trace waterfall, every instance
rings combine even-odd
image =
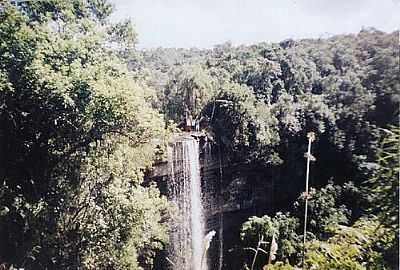
[[[186,137],[176,142],[169,148],[169,161],[170,175],[168,183],[169,197],[176,207],[176,216],[173,220],[168,259],[169,259],[173,270],[207,270],[207,260],[205,252],[204,240],[205,236],[205,218],[203,212],[199,158],[199,145],[198,141],[190,137]]]

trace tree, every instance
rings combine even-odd
[[[400,128],[396,127],[393,127],[389,130],[385,130],[386,133],[377,152],[377,159],[376,163],[377,167],[373,174],[372,178],[365,183],[365,188],[366,196],[370,204],[369,212],[377,215],[379,221],[382,227],[383,226],[391,229],[390,233],[392,237],[392,240],[389,248],[385,251],[387,259],[391,264],[393,268],[398,267],[398,249],[399,213],[399,186],[398,181],[400,170]]]
[[[187,112],[194,118],[201,119],[201,113],[205,105],[209,103],[214,94],[215,88],[212,77],[200,66],[198,65],[185,65],[172,71],[173,74],[165,86],[164,95],[165,102],[164,111],[169,119],[174,120],[178,122],[183,120]]]
[[[361,269],[387,269],[383,260],[382,254],[380,245],[385,245],[392,240],[387,237],[387,228],[380,228],[377,222],[372,219],[360,219],[351,227],[340,225],[333,229],[334,235],[326,241],[314,240],[308,245],[305,263],[307,269]]]
[[[239,160],[247,162],[257,162],[266,164],[270,163],[275,164],[280,162],[279,158],[273,150],[273,146],[279,142],[279,137],[277,133],[277,121],[272,112],[271,107],[264,103],[257,100],[248,87],[240,85],[236,83],[225,83],[220,86],[220,91],[215,95],[215,99],[205,107],[204,112],[208,119],[207,123],[213,133],[223,148],[223,150],[232,160]]]
[[[339,224],[346,225],[350,224],[351,211],[345,203],[346,201],[345,196],[348,190],[352,190],[352,183],[347,184],[343,187],[331,183],[318,190],[311,187],[309,194],[309,231],[319,237],[324,237],[329,230],[329,226],[335,226]],[[294,204],[297,218],[303,216],[304,211],[303,208],[305,198],[303,193]]]
[[[377,153],[377,168],[372,177],[366,184],[368,188],[367,190],[370,203],[371,203],[371,211],[379,216],[382,223],[393,228],[395,230],[399,230],[399,207],[398,203],[399,197],[399,193],[398,178],[400,170],[400,146],[399,142],[400,138],[400,128],[395,127],[390,130],[385,130],[386,132],[385,136],[382,140],[380,147]]]
[[[104,1],[61,1],[41,1],[23,4],[18,11],[6,2],[0,12],[0,120],[1,125],[0,140],[1,154],[0,181],[0,261],[18,267],[29,269],[76,269],[84,266],[89,269],[138,269],[139,265],[150,265],[155,250],[160,249],[166,240],[167,228],[165,223],[168,211],[167,203],[154,186],[142,187],[143,173],[156,157],[156,149],[165,135],[163,119],[151,106],[151,95],[145,86],[135,80],[135,76],[108,46],[110,40],[104,26],[108,4]],[[58,23],[63,29],[55,29],[48,20]]]
[[[288,214],[283,214],[279,212],[272,218],[267,215],[260,217],[252,216],[242,226],[240,235],[242,242],[242,246],[247,250],[252,250],[252,269],[256,266],[257,268],[268,263],[268,256],[270,249],[271,242],[273,237],[276,239],[278,248],[277,253],[277,260],[287,259],[296,260],[296,253],[299,252],[301,245],[301,240],[299,236],[296,232],[296,230],[299,224],[297,219],[292,217]]]

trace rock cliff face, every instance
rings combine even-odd
[[[201,184],[203,195],[203,204],[207,221],[206,228],[206,232],[215,230],[216,234],[211,244],[209,251],[210,256],[209,269],[225,269],[233,270],[239,268],[239,262],[237,258],[235,250],[239,242],[239,231],[242,223],[246,221],[249,216],[270,213],[274,210],[273,205],[274,197],[272,175],[268,175],[267,171],[243,164],[229,164],[224,158],[223,153],[220,153],[218,147],[207,140],[205,136],[199,136],[200,146]],[[153,169],[148,172],[146,180],[156,182],[162,193],[168,196],[167,182],[169,181],[169,171],[168,162],[163,162],[155,165]],[[163,262],[162,254],[160,256],[158,269],[166,269]]]

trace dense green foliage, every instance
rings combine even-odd
[[[291,212],[285,219],[291,220],[289,233],[277,241],[286,241],[276,263],[268,269],[292,269],[294,265],[300,263],[301,251],[298,239],[302,237],[304,194],[298,197],[304,189],[305,167],[304,154],[307,148],[306,134],[313,131],[317,136],[311,150],[316,159],[312,164],[309,210],[309,232],[307,236],[311,242],[309,266],[315,264],[316,269],[373,269],[394,268],[397,264],[392,258],[398,257],[396,250],[398,239],[393,237],[398,227],[398,190],[398,156],[399,142],[398,135],[385,140],[387,133],[398,133],[391,128],[398,124],[400,86],[398,32],[388,34],[374,29],[363,29],[360,33],[315,40],[284,41],[278,44],[262,44],[234,47],[228,43],[217,46],[212,50],[194,51],[173,51],[160,49],[145,53],[149,62],[144,64],[154,69],[154,76],[164,75],[164,82],[160,81],[157,87],[167,100],[176,100],[176,94],[168,89],[180,89],[185,80],[174,75],[174,70],[185,70],[189,73],[195,63],[200,74],[207,74],[208,83],[185,88],[194,92],[208,87],[208,95],[197,95],[202,101],[196,103],[195,115],[202,120],[201,125],[222,149],[222,157],[227,164],[246,164],[253,166],[274,178],[274,192],[278,195],[274,202],[275,211]],[[255,249],[262,238],[261,248],[268,251],[273,230],[276,234],[279,228],[272,214],[261,217],[252,217],[242,226],[242,246],[246,251],[238,251],[237,255],[250,267]],[[363,241],[374,242],[380,240],[369,232],[379,228],[388,233],[385,245],[365,245]],[[171,119],[179,122],[182,115],[167,113],[177,105],[170,102],[159,107]],[[267,255],[260,251],[256,264],[258,270],[266,261]],[[331,257],[326,256],[328,248],[334,250]],[[342,263],[335,264],[336,258],[344,258]],[[286,252],[287,247],[294,247],[294,251]],[[369,216],[374,213],[377,218]]]
[[[378,223],[371,219],[359,219],[352,227],[343,226],[339,226],[335,228],[333,236],[324,241],[315,240],[308,243],[305,264],[308,269],[379,269],[386,269],[382,252],[392,240],[394,234],[386,229],[379,227]]]
[[[260,253],[255,264],[256,269],[265,264],[268,260],[269,252],[271,247],[272,237],[274,237],[279,248],[276,255],[277,259],[295,258],[300,246],[301,240],[299,236],[296,232],[299,224],[297,219],[289,216],[289,214],[283,214],[279,212],[272,219],[267,215],[260,217],[250,217],[248,221],[244,223],[241,229],[241,235],[242,245],[247,248],[248,247],[256,248],[258,244],[266,253]]]
[[[136,77],[119,58],[121,50],[109,50],[109,44],[119,44],[124,48],[129,48],[125,43],[134,42],[132,28],[125,24],[111,25],[105,20],[110,13],[110,5],[105,1],[60,1],[24,3],[17,10],[6,2],[1,2],[0,11],[0,112],[1,126],[0,141],[1,145],[0,216],[0,263],[28,269],[117,269],[139,269],[139,265],[151,265],[155,250],[162,248],[168,237],[165,220],[168,209],[168,203],[155,186],[141,187],[144,171],[156,157],[156,150],[165,134],[162,117],[151,106],[152,93]],[[113,28],[112,35],[107,34],[109,28]]]
[[[225,162],[233,164],[249,164],[263,169],[274,178],[274,191],[279,195],[275,202],[277,211],[291,211],[286,215],[251,217],[243,226],[241,232],[243,250],[236,254],[249,266],[253,263],[254,251],[257,247],[269,252],[271,236],[276,235],[279,248],[276,262],[265,269],[293,269],[293,265],[301,264],[304,194],[297,196],[303,189],[305,169],[303,156],[306,149],[306,134],[312,130],[318,138],[313,145],[313,154],[317,159],[312,165],[311,185],[317,187],[310,192],[309,226],[306,264],[309,269],[396,269],[398,262],[398,238],[395,233],[398,228],[398,180],[398,155],[399,142],[398,135],[386,138],[387,133],[398,134],[397,130],[390,127],[397,124],[400,96],[398,32],[388,34],[372,29],[366,29],[355,35],[336,36],[325,40],[290,40],[277,44],[263,44],[235,47],[227,43],[205,51],[159,50],[144,53],[145,65],[151,69],[149,83],[157,87],[160,100],[158,106],[168,119],[181,123],[186,105],[195,118],[202,119],[201,125],[221,148]],[[258,270],[267,262],[267,255],[260,251],[254,265]]]
[[[165,87],[164,93],[160,98],[164,104],[163,106],[166,114],[170,119],[173,119],[178,122],[184,120],[185,111],[189,112],[195,118],[199,117],[202,108],[206,105],[213,93],[213,82],[211,76],[204,71],[201,67],[194,65],[186,65],[172,70],[171,79]]]
[[[204,87],[208,88],[207,94],[197,94],[194,112],[202,121],[202,127],[208,130],[222,147],[227,159],[233,162],[246,162],[281,171],[282,181],[291,181],[304,173],[303,155],[306,144],[305,135],[312,130],[316,135],[315,154],[319,158],[315,161],[317,186],[326,185],[331,178],[336,184],[353,181],[357,187],[374,168],[374,158],[383,129],[397,121],[399,98],[399,81],[398,32],[388,34],[372,29],[366,29],[355,35],[337,36],[323,40],[290,40],[277,44],[267,44],[233,47],[228,43],[216,47],[212,50],[196,51],[157,50],[145,53],[148,68],[155,69],[149,79],[152,83],[156,77],[163,77],[156,86],[168,102],[160,104],[160,109],[166,113],[170,119],[181,122],[182,101],[183,95],[179,95],[180,99],[176,100],[177,93],[184,91],[204,93]],[[288,194],[290,202],[297,196],[299,189],[298,183],[290,183],[298,187]],[[196,65],[197,78],[193,78],[193,66]],[[297,172],[295,178],[286,172]],[[184,82],[193,81],[192,85]]]
[[[361,199],[360,190],[351,183],[346,183],[342,186],[330,183],[318,190],[311,188],[309,192],[309,196],[310,200],[308,205],[309,217],[308,226],[309,230],[318,236],[323,237],[325,232],[329,231],[329,228],[333,227],[339,224],[346,225],[350,224],[353,220],[352,215],[352,209],[356,209],[360,207],[356,199]],[[303,193],[294,204],[295,214],[299,218],[304,215],[304,209],[305,199]]]
[[[399,198],[398,175],[400,165],[398,161],[399,155],[399,145],[398,128],[393,128],[383,139],[377,153],[377,165],[372,178],[365,182],[363,187],[357,188],[351,183],[341,186],[330,184],[318,190],[312,189],[309,195],[309,215],[306,250],[304,264],[307,269],[396,269],[398,265],[398,202]],[[244,223],[241,230],[242,246],[246,250],[249,243],[254,246],[261,239],[270,238],[273,234],[277,236],[279,249],[277,260],[273,265],[264,266],[264,269],[294,269],[294,265],[302,264],[301,256],[290,256],[294,254],[300,255],[303,251],[303,246],[299,243],[302,232],[297,219],[288,214],[283,216],[288,222],[284,223],[285,233],[278,233],[282,225],[267,215],[260,218],[251,216],[248,221]],[[356,203],[356,208],[361,206],[357,203],[357,198],[362,198],[366,204],[360,209],[363,217],[354,219],[351,214],[351,209]],[[305,211],[300,206],[304,205],[304,193],[294,205],[294,214],[300,218]],[[269,260],[266,253],[258,257],[258,269]],[[268,251],[271,247],[270,243],[264,241],[262,248]],[[277,217],[283,217],[278,212]],[[370,215],[371,211],[376,215]],[[359,192],[362,188],[364,193]],[[292,252],[284,252],[288,250]]]
[[[397,127],[390,130],[386,130],[387,134],[382,141],[380,147],[377,152],[377,169],[374,171],[373,176],[367,183],[368,198],[370,200],[372,212],[378,215],[382,223],[398,231],[399,227],[399,206],[398,202],[399,198],[399,186],[398,179],[400,171],[400,128]]]

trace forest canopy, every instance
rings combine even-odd
[[[128,24],[110,25],[106,20],[110,13],[110,4],[105,1],[64,1],[36,2],[23,4],[18,9],[3,1],[0,7],[0,50],[1,140],[0,233],[0,262],[29,269],[136,269],[141,265],[151,265],[154,250],[160,249],[167,238],[167,228],[164,221],[168,210],[168,202],[154,186],[142,187],[144,169],[149,167],[157,155],[157,147],[166,135],[162,116],[151,105],[152,92],[137,77],[111,45],[116,43],[127,49],[124,43],[134,34]],[[113,35],[108,34],[111,27]]]
[[[278,44],[262,43],[249,46],[233,46],[229,43],[220,45],[211,50],[160,49],[144,51],[145,66],[152,70],[148,80],[158,90],[159,108],[170,119],[178,122],[182,121],[183,113],[175,110],[188,105],[193,116],[221,149],[222,157],[228,164],[243,165],[255,169],[268,176],[264,181],[274,183],[273,192],[280,195],[274,201],[273,212],[261,217],[251,217],[243,224],[240,233],[242,243],[228,256],[227,269],[239,269],[237,265],[247,264],[248,268],[261,269],[269,257],[261,252],[256,262],[251,251],[243,252],[269,241],[274,234],[280,249],[277,255],[278,263],[267,269],[290,269],[302,262],[301,245],[304,209],[304,188],[305,166],[304,154],[307,148],[307,134],[312,131],[317,138],[312,147],[315,160],[312,164],[312,183],[309,227],[310,253],[305,262],[310,269],[398,269],[398,227],[393,227],[398,220],[398,210],[399,190],[398,186],[399,163],[394,160],[399,154],[398,124],[400,93],[399,32],[387,33],[371,28],[364,29],[357,34],[335,36],[325,39],[286,40]],[[270,243],[260,247],[267,251],[270,247]],[[258,185],[248,180],[248,185]]]

